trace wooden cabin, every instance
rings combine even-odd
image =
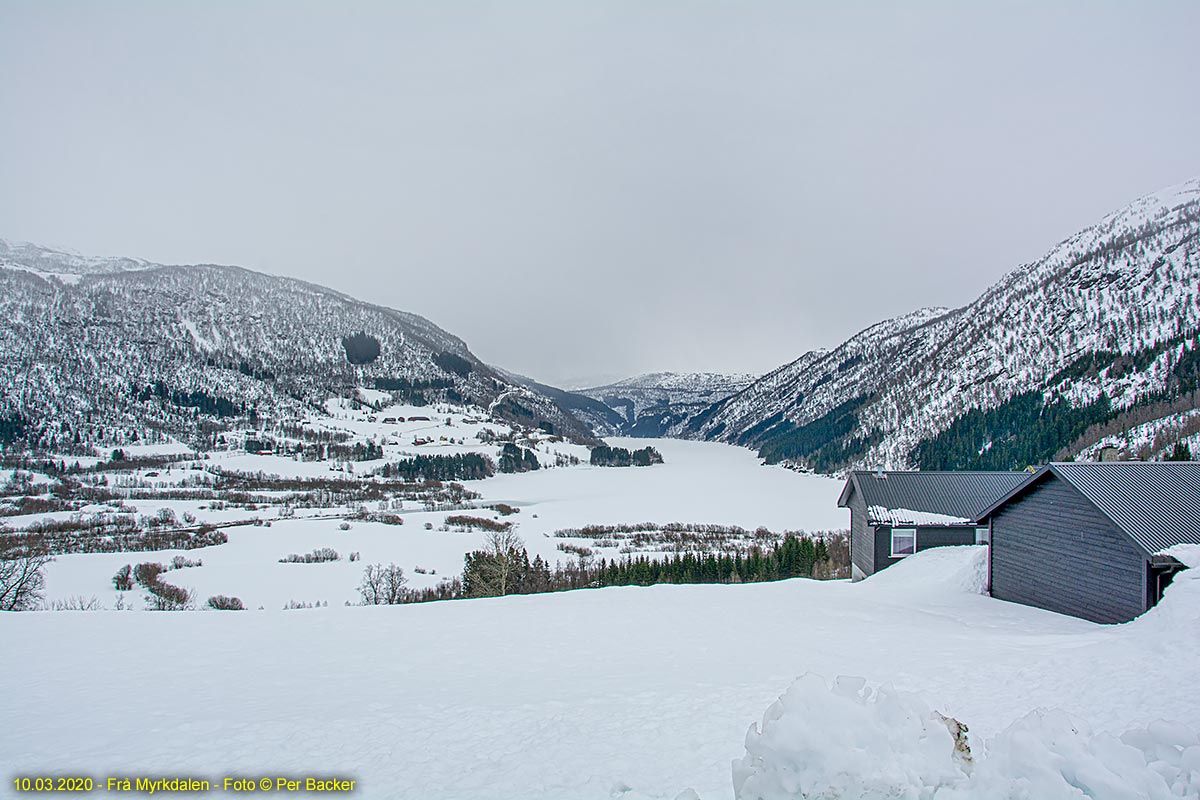
[[[850,472],[837,506],[851,509],[851,559],[853,580],[861,580],[913,553],[933,547],[951,545],[967,545],[986,542],[987,529],[974,522],[977,513],[1030,477],[1026,472],[930,472],[876,470]]]
[[[1127,622],[1155,605],[1181,564],[1161,551],[1181,543],[1200,544],[1200,462],[1120,462],[1112,463],[1051,463],[996,499],[978,514],[977,521],[990,527],[989,586],[993,597],[1104,623]]]

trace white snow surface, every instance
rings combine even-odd
[[[855,798],[859,800],[891,800],[901,797],[917,800],[1067,800],[1090,797],[1099,800],[1161,800],[1200,796],[1200,740],[1189,726],[1164,720],[1132,728],[1120,736],[1093,732],[1085,721],[1057,710],[1034,709],[987,742],[971,741],[968,727],[930,708],[917,694],[896,690],[891,684],[870,688],[864,679],[841,676],[830,686],[819,676],[809,673],[797,680],[747,733],[745,758],[733,762],[733,783],[738,800],[792,800],[796,798]]]
[[[888,508],[876,505],[868,508],[868,519],[875,524],[900,525],[969,525],[972,520],[955,516],[902,508]]]
[[[0,752],[10,773],[33,774],[252,776],[283,774],[353,776],[359,797],[414,798],[732,798],[730,762],[745,752],[747,727],[801,675],[857,675],[872,687],[890,684],[898,711],[876,708],[858,715],[869,730],[839,726],[836,713],[805,720],[798,728],[822,764],[837,764],[835,748],[856,739],[893,747],[907,782],[888,797],[920,798],[912,781],[937,781],[946,766],[909,762],[904,754],[931,752],[946,742],[936,728],[891,714],[932,708],[969,726],[972,749],[998,780],[1065,776],[1071,766],[1083,766],[1110,782],[1097,798],[1138,797],[1146,765],[1187,777],[1197,754],[1183,745],[1200,720],[1200,653],[1200,582],[1190,569],[1178,575],[1158,607],[1132,623],[1106,627],[980,595],[986,552],[982,546],[926,550],[860,583],[799,580],[743,585],[634,587],[405,606],[160,614],[36,612],[0,615],[0,692],[6,724],[0,728]],[[986,797],[1084,797],[1069,790],[992,795]],[[920,728],[938,741],[910,741]],[[788,736],[771,759],[786,759]],[[1197,552],[1176,553],[1193,564]]]

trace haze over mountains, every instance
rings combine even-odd
[[[175,435],[203,444],[225,427],[285,419],[361,387],[392,393],[398,398],[475,404],[505,419],[582,440],[616,434],[712,439],[755,448],[769,461],[830,472],[856,465],[1004,468],[1091,451],[1104,437],[1130,430],[1149,456],[1200,431],[1196,408],[1197,336],[1200,325],[1200,178],[1140,199],[1065,240],[1037,262],[1022,265],[965,307],[924,309],[873,325],[834,349],[809,352],[762,377],[656,373],[570,393],[480,362],[462,340],[415,314],[375,306],[316,285],[227,266],[165,266],[127,258],[91,258],[35,245],[0,242],[2,433],[5,440],[56,452],[102,448],[134,436]],[[845,291],[870,292],[850,282]]]

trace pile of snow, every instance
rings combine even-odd
[[[764,714],[762,726],[752,726],[746,736],[746,757],[733,762],[734,796],[746,800],[771,800],[787,798],[860,798],[867,800],[926,795],[904,794],[904,790],[955,784],[965,775],[955,748],[955,739],[945,723],[928,709],[916,695],[895,690],[888,684],[873,692],[862,678],[839,677],[830,688],[822,677],[809,673],[797,680]]]
[[[884,591],[912,596],[944,595],[950,597],[963,594],[984,595],[987,591],[987,545],[965,545],[931,548],[914,554],[883,570],[872,575],[860,583],[861,591],[872,592]]]
[[[761,726],[752,725],[745,738],[746,755],[732,763],[733,789],[738,800],[785,800],[831,798],[938,800],[993,800],[1094,798],[1098,800],[1162,800],[1200,797],[1200,738],[1186,725],[1159,720],[1117,736],[1093,732],[1084,722],[1064,712],[1033,709],[983,745],[970,741],[967,726],[930,708],[915,694],[896,690],[889,684],[872,690],[863,678],[838,677],[831,686],[811,672],[798,679],[765,713]]]
[[[1175,575],[1170,585],[1166,587],[1162,598],[1156,606],[1127,625],[1149,646],[1170,641],[1181,634],[1191,636],[1200,629],[1200,545],[1190,544],[1180,544],[1161,551],[1160,555],[1172,556],[1187,568]]]
[[[968,779],[930,795],[936,800],[1010,800],[1018,798],[1121,800],[1163,800],[1200,797],[1200,738],[1186,725],[1158,720],[1145,727],[1133,728],[1119,737],[1093,732],[1085,722],[1064,712],[1037,709],[1025,715],[987,743],[985,755]]]

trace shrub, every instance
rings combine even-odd
[[[168,569],[160,563],[146,562],[137,565],[133,571],[133,577],[138,584],[148,589],[152,585],[158,581],[159,575]]]
[[[206,605],[215,610],[239,611],[244,610],[244,605],[240,598],[221,595],[209,597]]]
[[[339,530],[346,531],[351,529],[350,522],[344,521],[338,525]]]
[[[291,554],[283,558],[279,559],[279,563],[320,563],[340,560],[340,556],[336,550],[328,547],[314,549],[311,553],[301,555],[299,554]]]
[[[78,595],[64,600],[54,600],[51,605],[51,610],[56,611],[96,611],[105,610],[103,605],[94,595],[90,598],[86,598],[82,595]]]
[[[191,591],[160,581],[160,575],[168,570],[162,563],[146,562],[137,565],[133,570],[133,579],[149,592],[145,597],[148,608],[152,610],[185,610],[193,606]]]
[[[192,596],[190,591],[180,587],[157,580],[147,587],[149,593],[146,597],[147,605],[151,610],[171,611],[188,610],[192,604]]]
[[[446,525],[465,530],[480,529],[493,532],[501,532],[509,530],[512,526],[511,522],[502,523],[491,519],[466,515],[450,515],[445,518]]]
[[[178,555],[172,558],[170,569],[178,569],[202,566],[202,560],[198,559],[189,559],[181,555]]]
[[[113,578],[114,588],[119,591],[127,591],[131,590],[133,586],[132,569],[131,565],[126,564],[117,571]]]

